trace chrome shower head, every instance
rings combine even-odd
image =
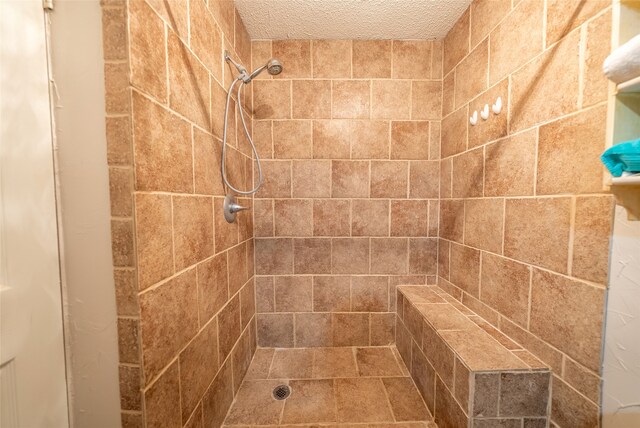
[[[283,70],[283,66],[281,62],[277,59],[271,58],[266,64],[258,68],[252,72],[249,76],[250,81],[266,69],[270,75],[276,75],[280,74]]]
[[[277,59],[276,58],[272,58],[267,62],[266,66],[268,73],[272,75],[276,75],[280,74],[283,70],[283,66],[281,62]]]

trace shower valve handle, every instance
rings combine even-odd
[[[235,221],[236,213],[240,211],[249,210],[249,207],[245,207],[238,204],[236,200],[234,195],[230,194],[227,194],[224,200],[223,210],[224,212],[224,216],[227,222],[232,223]]]
[[[229,209],[231,213],[235,213],[241,211],[248,210],[249,208],[250,207],[245,207],[238,204],[231,204],[229,207]]]

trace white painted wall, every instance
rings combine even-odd
[[[603,388],[603,428],[640,428],[640,221],[628,221],[625,209],[617,205],[616,210],[610,267],[610,286],[608,294],[604,349]]]
[[[59,206],[61,214],[62,250],[67,328],[68,371],[70,378],[71,415],[74,427],[121,427],[118,376],[118,353],[115,292],[112,265],[108,172],[106,152],[104,86],[101,9],[98,0],[56,0],[54,12],[50,13],[52,74],[55,90],[53,96],[60,194]]]

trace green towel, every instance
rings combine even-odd
[[[614,145],[605,151],[601,156],[601,160],[614,177],[620,177],[625,172],[640,172],[640,139],[638,139]]]

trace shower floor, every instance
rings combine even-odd
[[[258,349],[232,406],[224,422],[224,426],[271,425],[323,425],[340,426],[358,424],[404,428],[437,428],[395,347],[345,347],[280,349],[264,348]],[[288,385],[291,391],[290,396],[284,400],[273,399],[273,389],[280,385]]]

